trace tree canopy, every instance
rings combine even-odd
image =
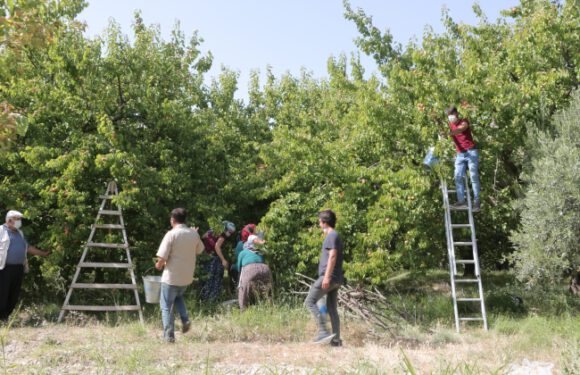
[[[480,19],[477,25],[458,24],[444,11],[445,32],[438,34],[427,28],[420,42],[397,45],[388,31],[380,32],[372,23],[372,18],[344,1],[345,15],[360,30],[359,50],[374,57],[381,75],[366,77],[357,56],[329,58],[327,78],[315,78],[306,73],[276,77],[269,71],[265,83],[253,75],[247,103],[235,98],[238,75],[226,69],[208,85],[205,78],[212,64],[212,53],[203,51],[197,31],[188,38],[177,27],[167,41],[136,12],[131,38],[124,34],[114,22],[97,38],[86,37],[76,17],[87,4],[83,1],[0,0],[0,143],[0,209],[21,208],[31,222],[24,230],[31,241],[54,251],[36,275],[48,281],[56,294],[65,290],[96,212],[97,201],[107,181],[115,178],[122,189],[118,202],[124,208],[133,255],[140,269],[146,269],[167,226],[170,209],[183,205],[191,214],[191,221],[204,229],[228,218],[239,225],[255,220],[267,231],[268,258],[279,286],[290,286],[295,271],[313,272],[321,243],[315,213],[327,207],[338,212],[338,229],[345,239],[347,277],[354,281],[380,285],[399,269],[419,270],[446,262],[438,175],[424,171],[420,161],[431,144],[443,159],[453,156],[452,144],[437,140],[438,130],[445,125],[444,107],[457,103],[461,113],[470,119],[482,159],[480,166],[484,209],[478,216],[478,240],[484,265],[497,268],[513,250],[509,235],[519,227],[521,217],[512,205],[524,192],[521,175],[531,164],[528,138],[537,131],[558,132],[549,120],[555,112],[566,107],[579,79],[580,19],[577,3],[525,0],[492,23],[475,4],[474,11]]]

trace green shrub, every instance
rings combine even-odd
[[[580,374],[580,339],[569,343],[570,344],[566,345],[562,353],[561,364],[562,362],[562,374],[569,375]]]
[[[539,133],[534,141],[535,147],[532,163],[533,170],[528,175],[524,176],[528,185],[526,196],[516,205],[522,209],[521,228],[511,236],[516,248],[510,259],[514,262],[517,278],[531,286],[551,287],[560,281],[563,274],[568,271],[576,271],[580,265],[580,169],[580,91],[576,91],[569,108],[554,117],[554,136],[548,133]]]

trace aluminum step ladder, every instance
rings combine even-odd
[[[137,311],[142,325],[144,322],[133,265],[131,258],[124,220],[120,206],[113,207],[112,199],[118,195],[118,188],[116,182],[110,182],[107,187],[105,194],[99,197],[102,201],[96,217],[95,222],[91,227],[91,231],[87,243],[86,243],[71,284],[59,315],[58,322],[62,321],[67,311]],[[74,290],[78,289],[121,290],[126,290],[133,291],[135,301],[135,305],[72,305],[69,303]],[[126,269],[130,275],[131,283],[86,283],[78,282],[82,269]],[[126,254],[126,262],[95,262],[86,260],[90,249],[97,249],[95,251],[99,251],[99,249],[114,249],[114,251],[124,250]],[[117,231],[121,231],[123,243],[94,242],[95,234],[100,230]],[[117,223],[103,224],[99,222],[105,217],[109,217],[116,218]]]
[[[467,176],[464,176],[464,181],[466,192],[467,207],[463,208],[451,208],[449,201],[449,194],[457,192],[454,190],[449,190],[444,179],[441,180],[441,185],[445,214],[445,224],[449,262],[451,283],[451,288],[454,311],[456,330],[460,333],[460,322],[482,321],[484,330],[488,330],[486,313],[479,261],[478,251],[469,185],[467,180]],[[465,316],[463,317],[459,315],[458,303],[462,303],[469,304],[478,303],[480,307],[480,316]],[[474,276],[466,277],[461,277],[457,272],[457,265],[474,264]],[[456,259],[456,248],[470,246],[472,250],[472,259]],[[471,236],[470,240],[455,241],[454,237],[454,229],[469,229]],[[452,211],[463,211],[467,213],[468,219],[468,223],[454,223],[452,220]],[[458,284],[465,288],[462,292],[471,288],[471,295],[458,297],[457,288]],[[472,290],[477,286],[477,294]]]

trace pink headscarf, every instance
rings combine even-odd
[[[244,226],[241,232],[241,240],[242,242],[246,242],[248,238],[252,233],[253,232],[255,232],[256,226],[255,224],[246,224],[248,225]],[[249,229],[250,227],[252,232],[250,232],[251,231]]]

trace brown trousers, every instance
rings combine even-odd
[[[260,263],[253,263],[242,267],[241,271],[238,290],[238,301],[241,310],[245,309],[254,297],[268,296],[272,287],[272,277],[270,269],[266,264]]]

